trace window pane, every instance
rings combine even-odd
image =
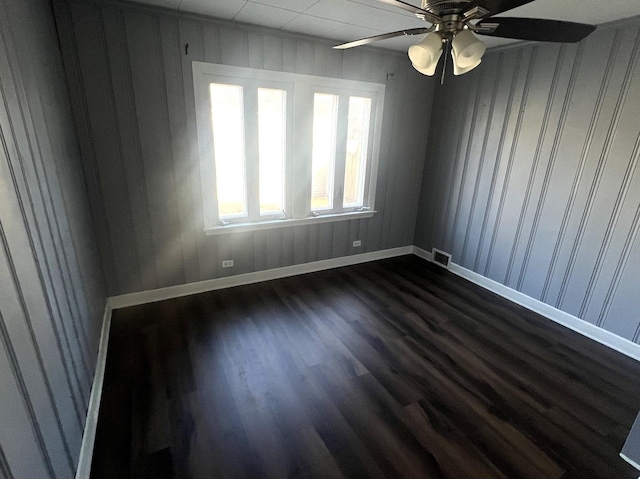
[[[312,169],[312,186],[311,209],[316,210],[329,209],[333,208],[334,175],[338,101],[338,95],[315,93],[314,98]]]
[[[241,86],[211,83],[210,87],[216,178],[219,215],[220,219],[247,216],[245,169],[244,121],[243,108],[243,91]]]
[[[363,206],[365,180],[371,106],[371,98],[349,97],[349,103],[348,122],[344,192],[343,207],[359,207]]]
[[[259,140],[259,177],[260,215],[267,215],[281,212],[284,208],[286,141],[286,91],[275,89],[258,88]]]

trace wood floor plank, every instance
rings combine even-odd
[[[609,381],[612,376],[611,370],[605,368],[601,362],[596,362],[590,357],[579,360],[579,355],[567,355],[562,353],[564,348],[558,340],[558,336],[564,337],[567,333],[562,329],[550,328],[549,334],[545,334],[546,343],[544,349],[545,358],[556,370],[560,370],[565,374],[580,380],[589,379],[584,385],[593,387],[589,394],[602,396],[605,408],[612,402],[620,402],[630,395],[617,395],[618,389],[622,389],[629,393],[634,393],[627,381],[623,381],[621,375],[617,374],[618,382]],[[494,318],[496,314],[504,317],[507,313],[501,302],[487,301],[475,302],[468,308],[464,307],[464,302],[458,304],[461,310],[473,312],[480,310]],[[396,278],[400,275],[418,288],[425,288],[425,279],[418,274],[410,272],[406,267],[396,271]],[[533,342],[532,346],[537,348],[536,353],[540,354],[541,345]],[[635,416],[634,410],[636,405],[628,409],[629,415]],[[450,286],[451,291],[461,291],[459,286]],[[520,325],[528,326],[527,322],[520,321]],[[585,363],[589,364],[589,368],[585,368]],[[581,393],[585,391],[575,391]]]
[[[527,336],[530,340],[526,342],[519,339],[517,325],[510,325],[505,322],[499,324],[495,328],[493,318],[480,311],[471,311],[463,301],[451,299],[447,301],[443,293],[436,295],[408,284],[396,275],[387,273],[383,283],[389,287],[393,284],[388,278],[394,278],[396,282],[405,285],[407,291],[413,291],[414,295],[411,300],[415,307],[419,309],[423,318],[429,316],[431,310],[438,308],[445,310],[449,316],[455,318],[454,327],[459,327],[470,321],[474,337],[482,337],[495,344],[495,349],[510,348],[516,357],[528,357],[527,368],[531,370],[528,361],[546,358],[534,370],[544,384],[542,389],[550,389],[552,395],[565,394],[577,402],[573,410],[600,432],[606,434],[620,420],[626,421],[633,415],[623,408],[615,407],[616,400],[609,400],[600,393],[577,381],[571,376],[547,364],[548,350],[539,345],[541,333]],[[551,382],[555,387],[547,388]]]
[[[640,364],[416,257],[406,256],[211,292],[114,311],[91,478],[329,478],[632,479],[638,475],[617,455],[640,406]]]

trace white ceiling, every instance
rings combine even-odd
[[[339,43],[388,32],[428,25],[409,13],[376,0],[130,0],[149,4],[236,21],[327,38]],[[541,18],[572,21],[590,24],[601,24],[633,16],[640,15],[640,0],[536,0],[526,5],[506,12],[503,16]],[[371,46],[397,50],[405,50],[416,41],[416,37],[399,37],[395,39],[382,41]],[[515,41],[483,36],[483,41],[490,47],[500,46]],[[419,0],[404,0],[419,7]]]

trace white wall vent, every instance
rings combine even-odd
[[[445,252],[432,247],[432,257],[431,261],[436,264],[447,269],[449,269],[451,258],[451,254]]]

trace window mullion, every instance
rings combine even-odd
[[[293,153],[290,160],[288,157],[288,170],[292,179],[292,218],[303,218],[309,214],[311,206],[311,173],[313,126],[313,92],[309,85],[302,83],[295,87],[293,98]]]
[[[347,146],[348,115],[349,99],[347,95],[339,95],[337,126],[335,166],[334,173],[334,193],[333,211],[339,211],[343,209],[344,184],[345,176],[345,166]]]
[[[284,203],[286,216],[290,218],[296,218],[293,205],[295,204],[294,191],[294,163],[297,156],[297,146],[295,142],[296,129],[294,125],[294,107],[296,99],[295,92],[297,89],[292,85],[287,89],[286,98],[286,144],[285,167],[285,199]]]
[[[370,198],[370,192],[372,188],[375,190],[375,186],[370,184],[371,180],[375,181],[375,176],[372,176],[373,168],[373,162],[374,150],[376,147],[375,135],[376,129],[374,126],[376,121],[375,114],[377,108],[376,97],[371,97],[371,110],[369,120],[369,133],[367,138],[368,144],[366,160],[366,166],[364,174],[363,199],[363,206],[369,205],[373,207],[369,200]]]
[[[260,219],[259,193],[259,160],[258,131],[258,106],[257,87],[254,85],[244,87],[244,108],[245,130],[245,146],[246,158],[245,163],[246,171],[247,195],[248,219],[254,221]]]

